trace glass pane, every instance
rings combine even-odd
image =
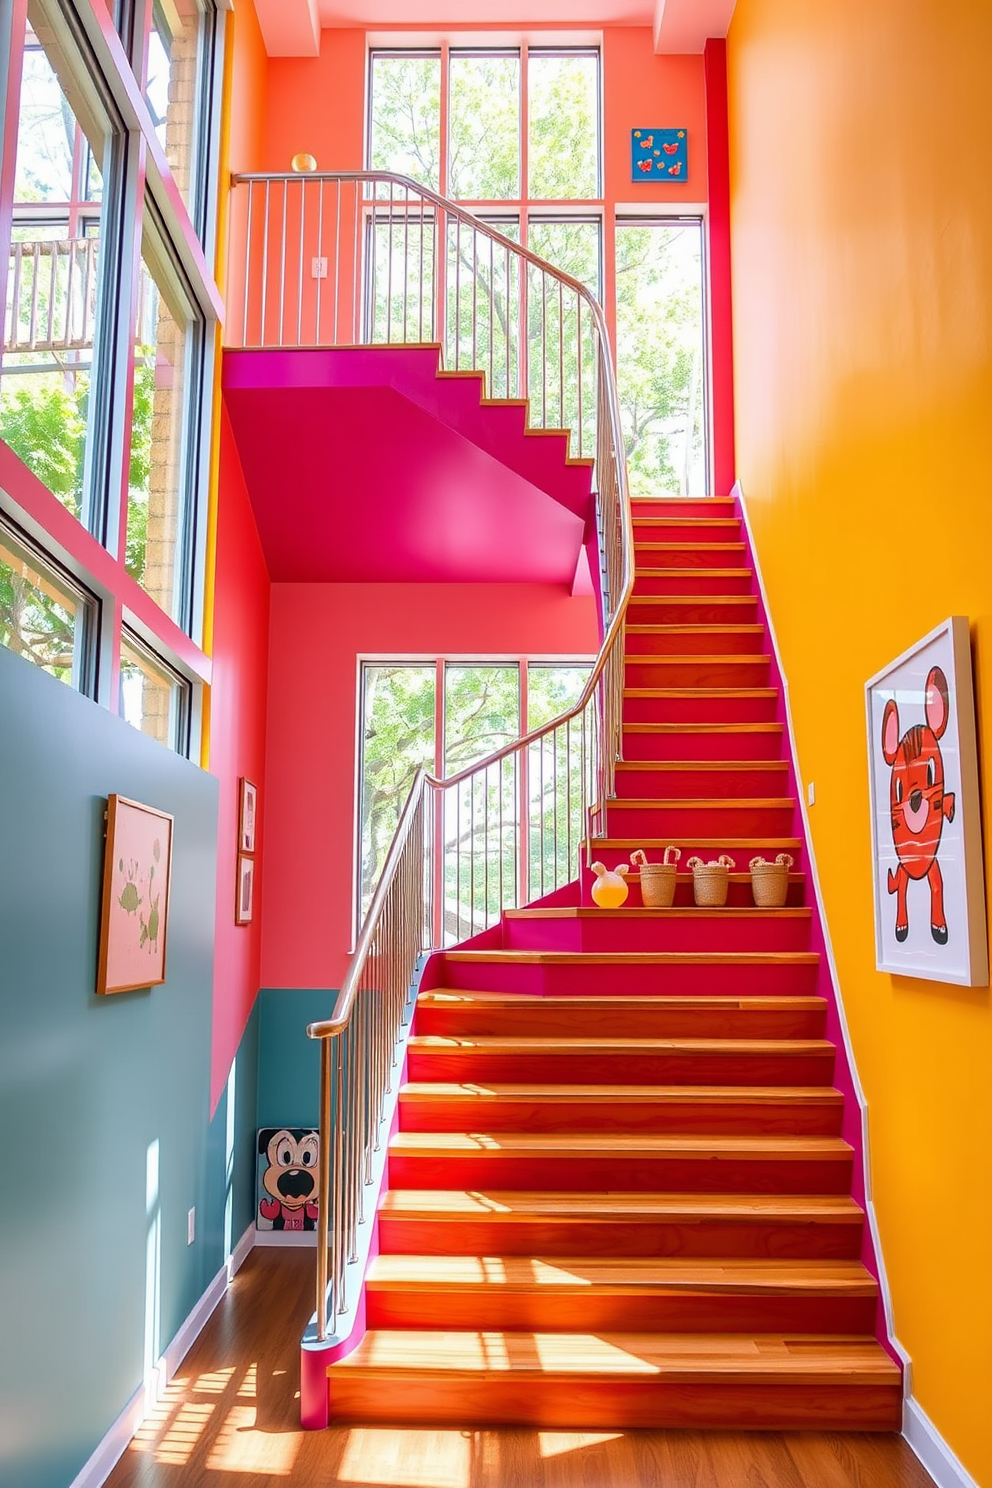
[[[80,595],[37,555],[4,527],[0,527],[0,643],[62,681],[77,687],[82,664],[82,637],[86,606]]]
[[[489,397],[516,397],[519,377],[519,351],[520,261],[511,251],[468,226],[449,219],[447,231],[447,303],[445,321],[446,340],[445,365],[452,369],[475,368],[486,372]],[[485,219],[491,226],[514,242],[519,242],[519,219]]]
[[[191,202],[191,174],[195,158],[196,125],[201,27],[201,12],[194,0],[170,0],[167,13],[164,7],[155,4],[149,41],[147,81],[145,95],[159,139],[181,194],[188,208]]]
[[[566,218],[544,220],[531,218],[528,228],[528,245],[531,250],[584,284],[599,298],[601,293],[601,226],[598,220],[574,220]]]
[[[453,198],[480,200],[515,199],[520,196],[520,55],[490,56],[452,52],[450,60],[448,191]]]
[[[531,50],[528,59],[528,99],[529,173],[528,194],[531,199],[554,198],[594,198],[600,196],[599,137],[599,54],[552,54]]]
[[[434,731],[436,670],[434,664],[394,664],[363,666],[362,675],[360,820],[359,825],[361,914],[364,918],[417,768],[423,766],[433,772],[435,756]]]
[[[186,490],[184,463],[191,323],[164,294],[143,256],[140,276],[128,499],[126,569],[168,614],[175,616],[179,600],[177,565]]]
[[[517,737],[519,733],[519,676],[517,666],[448,664],[445,669],[445,774],[450,775],[481,759]]]
[[[577,701],[590,671],[589,664],[532,664],[528,665],[528,730],[536,728],[549,721]]]
[[[403,174],[436,190],[440,187],[440,59],[438,55],[410,55],[394,56],[373,52],[370,85],[371,99],[369,145],[369,168]]]
[[[120,713],[128,723],[172,749],[178,749],[189,689],[187,684],[132,637],[123,637],[121,643],[120,678]]]
[[[589,456],[595,452],[596,370],[596,347],[593,322],[588,306],[583,306],[577,293],[566,288],[559,294],[557,282],[532,269],[528,275],[528,319],[530,394],[535,409],[540,407],[542,423],[572,430],[571,454]],[[598,220],[530,220],[528,246],[556,267],[585,283],[598,297],[600,293],[601,226]]]
[[[706,494],[706,427],[701,232],[699,223],[657,223],[648,225],[618,224],[616,235],[617,345],[618,386],[632,497]]]
[[[593,743],[585,722],[591,717],[588,707],[582,718],[569,721],[528,747],[529,856],[528,869],[528,897],[541,897],[575,878],[578,870],[578,854],[585,831],[584,807],[590,798],[593,769]],[[589,673],[588,664],[535,665],[528,666],[528,727],[532,729],[550,721],[578,699]]]
[[[95,412],[89,395],[100,300],[102,180],[98,163],[106,142],[91,118],[84,133],[62,81],[76,97],[64,55],[42,46],[29,24],[24,50],[12,230],[8,262],[4,346],[0,371],[0,436],[76,517],[82,516],[86,452]]]
[[[367,339],[373,343],[394,342],[426,342],[433,339],[435,319],[435,265],[436,221],[433,209],[426,211],[412,198],[408,204],[398,188],[392,212],[376,209],[374,220],[368,222],[369,246],[367,250]]]

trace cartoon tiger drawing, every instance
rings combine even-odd
[[[953,821],[955,795],[944,790],[944,765],[939,742],[946,729],[949,716],[948,685],[942,669],[935,665],[928,674],[925,687],[925,725],[913,725],[900,736],[897,704],[893,698],[886,702],[882,717],[881,742],[883,756],[890,769],[890,810],[893,842],[899,861],[896,871],[887,871],[887,893],[897,895],[895,930],[896,941],[905,942],[909,932],[907,891],[910,881],[928,880],[930,889],[930,924],[932,939],[939,945],[947,944],[948,932],[943,903],[943,883],[938,854],[944,820]]]

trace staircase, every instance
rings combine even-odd
[[[788,851],[802,863],[802,843],[771,659],[750,561],[733,500],[634,503],[637,579],[627,619],[624,759],[595,856],[612,866],[640,845],[655,859],[669,842],[708,858],[727,850],[737,862],[726,909],[695,909],[686,871],[671,910],[644,909],[635,873],[627,908],[609,913],[590,907],[588,875],[553,903],[507,912],[498,931],[433,958],[417,1005],[379,1224],[379,1253],[367,1277],[365,1339],[328,1368],[331,1420],[598,1428],[655,1426],[896,1430],[901,1423],[901,1371],[883,1346],[864,1212],[852,1194],[851,1098],[836,1087],[826,968],[820,965],[805,874],[794,872],[785,909],[754,909],[746,869],[751,856]]]

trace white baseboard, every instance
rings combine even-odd
[[[101,1488],[132,1440],[153,1405],[159,1399],[227,1289],[230,1279],[237,1271],[254,1244],[255,1231],[252,1225],[240,1239],[230,1258],[218,1272],[164,1351],[148,1380],[140,1385],[72,1482],[69,1488]]]
[[[938,1488],[979,1488],[978,1484],[950,1448],[927,1415],[911,1395],[904,1400],[903,1421],[903,1435],[934,1481]]]
[[[317,1243],[317,1236],[316,1231],[282,1231],[255,1229],[254,1234],[254,1246],[282,1248],[304,1247],[315,1248]]]

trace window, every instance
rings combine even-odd
[[[80,690],[89,690],[91,653],[90,636],[96,602],[9,526],[0,522],[0,643],[51,675]]]
[[[198,115],[202,100],[201,73],[201,40],[205,18],[195,0],[180,0],[167,6],[156,0],[148,43],[148,61],[145,94],[159,141],[163,148],[174,178],[188,209],[194,215],[195,174]]]
[[[188,754],[191,685],[130,632],[125,630],[121,643],[120,678],[120,713],[132,726],[179,753]]]
[[[4,342],[0,372],[0,436],[76,517],[85,517],[86,469],[100,407],[93,396],[94,356],[105,299],[102,251],[106,166],[112,133],[87,81],[56,41],[39,6],[31,2],[23,56],[11,240],[8,264]]]
[[[437,776],[452,776],[519,737],[524,696],[528,728],[541,726],[578,699],[588,674],[588,664],[569,662],[432,661],[365,663],[361,673],[358,856],[359,912],[365,916],[417,768],[423,767]],[[518,871],[517,791],[516,764],[511,758],[446,793],[443,829],[443,871],[434,893],[442,899],[442,927],[446,940],[457,940],[483,926],[478,916],[499,911],[500,887],[511,892]],[[560,880],[577,872],[577,860],[569,862],[569,846],[577,853],[579,826],[576,811],[583,760],[578,729],[563,778],[555,779],[553,766],[565,766],[563,753],[553,759],[552,744],[532,746],[527,768],[530,835],[527,872],[534,894],[552,882],[557,870]],[[573,832],[558,835],[557,850],[541,823],[564,822],[569,810],[575,818]]]
[[[465,201],[585,200],[601,198],[600,94],[599,53],[595,48],[452,48],[444,55],[438,50],[373,50],[370,57],[368,151],[369,168],[400,172],[446,195]],[[442,98],[447,97],[447,139],[441,140]],[[526,131],[523,103],[527,99]]]
[[[704,333],[701,228],[700,221],[627,221],[618,222],[616,236],[617,333],[617,375],[631,495],[637,497],[666,495],[701,496],[707,491],[705,337]]]

